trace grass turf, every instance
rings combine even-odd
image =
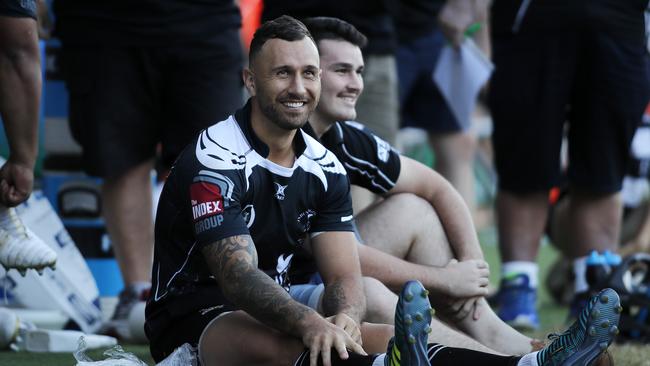
[[[0,353],[0,366],[75,366],[75,361],[72,354],[40,354],[21,352],[16,353],[4,351]],[[539,338],[544,338],[547,333],[560,331],[566,328],[565,320],[567,315],[567,310],[554,304],[545,289],[541,285],[538,305],[542,330],[530,335]],[[609,348],[617,365],[630,366],[650,366],[650,347],[635,345],[616,345]],[[495,242],[494,233],[488,230],[481,233],[480,237],[486,257],[491,266],[491,282],[495,287],[498,283],[499,268],[498,251]],[[551,247],[547,245],[541,248],[539,257],[540,271],[540,284],[548,273],[548,268],[558,255]],[[122,346],[126,351],[131,352],[149,365],[153,365],[147,346],[126,344]],[[87,352],[87,356],[94,360],[104,360],[103,350]]]

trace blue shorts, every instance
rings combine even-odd
[[[399,84],[399,94],[401,109],[402,127],[411,127],[420,128],[433,133],[445,133],[461,131],[462,127],[453,115],[444,98],[433,81],[433,73],[442,49],[446,41],[441,31],[436,28],[432,33],[400,45],[397,52]]]

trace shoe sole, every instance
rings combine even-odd
[[[401,360],[400,364],[413,366],[418,365],[429,365],[427,346],[428,342],[428,335],[431,331],[430,325],[434,311],[431,307],[428,297],[428,291],[424,289],[421,283],[417,281],[410,281],[405,284],[398,301],[395,319],[395,341],[401,353]]]
[[[587,366],[592,364],[609,346],[619,332],[618,325],[622,309],[619,296],[614,290],[608,288],[602,291],[598,295],[598,300],[591,310],[585,336],[583,343],[575,353],[565,360],[562,364],[566,365]]]

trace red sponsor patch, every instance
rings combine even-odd
[[[194,221],[207,217],[222,213],[223,213],[223,197],[219,186],[205,182],[195,182],[190,187],[190,194],[192,209],[192,214]]]

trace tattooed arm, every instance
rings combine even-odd
[[[276,329],[297,336],[301,336],[300,327],[308,318],[318,316],[313,310],[292,300],[289,294],[267,275],[258,268],[258,259],[254,243],[249,235],[241,235],[226,238],[204,247],[202,251],[211,273],[215,276],[224,295],[232,302],[259,320]]]
[[[326,315],[346,314],[359,324],[365,315],[366,307],[365,297],[362,285],[360,265],[357,250],[357,242],[352,232],[325,232],[312,238],[312,251],[325,285],[325,293],[323,299],[323,310]]]
[[[223,239],[202,248],[202,253],[211,272],[216,278],[224,295],[233,303],[261,322],[275,329],[300,338],[305,346],[310,350],[311,364],[315,366],[317,357],[322,357],[324,365],[329,365],[331,351],[336,350],[342,359],[348,358],[347,348],[359,353],[365,354],[361,346],[342,329],[327,321],[313,310],[293,300],[287,292],[257,267],[258,263],[257,254],[253,241],[249,235],[240,235]]]

